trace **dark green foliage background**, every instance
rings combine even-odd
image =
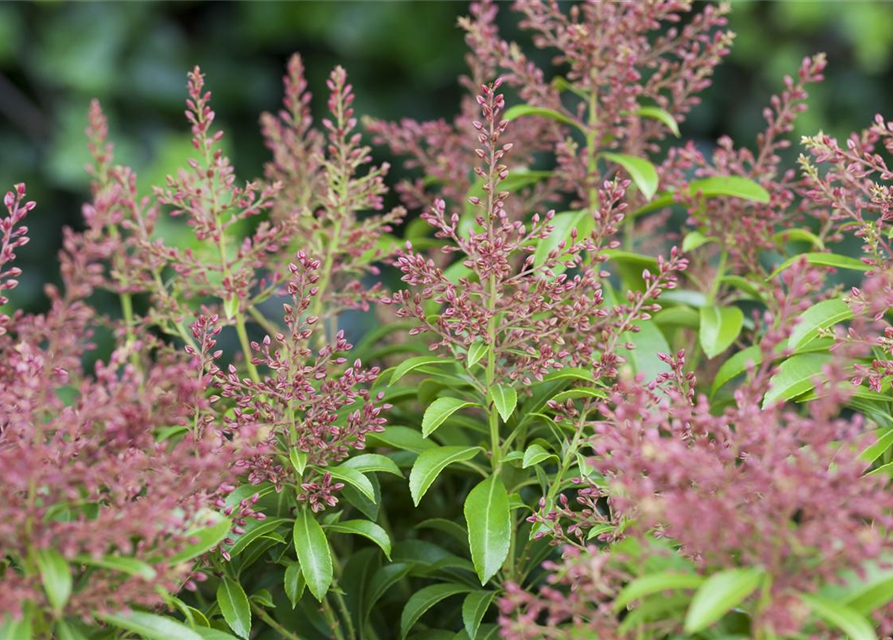
[[[325,110],[325,77],[336,63],[346,67],[356,89],[358,114],[393,119],[405,116],[428,119],[453,116],[461,92],[455,78],[464,71],[465,45],[455,19],[467,11],[465,2],[248,2],[0,3],[0,185],[24,180],[39,207],[29,220],[32,242],[19,253],[23,284],[13,292],[13,305],[34,309],[43,307],[42,282],[58,280],[56,257],[63,225],[77,225],[89,182],[82,166],[88,161],[83,132],[89,99],[99,97],[108,113],[118,161],[136,167],[142,190],[159,183],[190,154],[188,126],[183,116],[186,72],[196,63],[202,67],[214,96],[213,103],[240,178],[260,176],[267,155],[258,130],[258,113],[278,107],[283,66],[295,50],[305,56],[315,115]],[[811,110],[800,119],[797,135],[822,129],[837,136],[866,125],[877,110],[893,117],[893,4],[886,2],[735,2],[730,26],[738,35],[731,57],[720,68],[714,84],[684,127],[684,135],[708,144],[725,132],[746,144],[762,126],[761,108],[806,54],[826,50],[830,60],[826,83],[812,91]],[[506,4],[499,20],[508,39],[525,40]],[[378,160],[395,160],[377,149]]]

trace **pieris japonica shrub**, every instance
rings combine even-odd
[[[711,151],[685,140],[685,120],[734,41],[725,27],[729,7],[670,0],[570,4],[523,0],[511,8],[553,64],[545,69],[497,31],[495,2],[474,3],[459,24],[469,43],[467,93],[452,122],[359,120],[345,69],[332,70],[323,103],[309,93],[300,56],[287,65],[282,106],[260,119],[270,158],[262,178],[242,183],[223,151],[205,78],[198,67],[188,74],[186,112],[195,150],[162,185],[143,185],[133,170],[116,164],[101,105],[92,103],[86,123],[93,191],[80,230],[66,230],[60,261],[63,288],[48,287],[49,312],[0,314],[0,511],[0,638],[76,640],[142,637],[159,640],[594,639],[602,640],[877,639],[893,633],[893,413],[893,245],[891,239],[893,124],[880,117],[842,143],[822,133],[792,141],[795,121],[828,62],[821,54],[806,59],[764,109],[765,130],[750,144],[721,138]],[[17,184],[6,196],[0,226],[0,294],[17,286],[16,250],[26,242],[34,205]],[[414,177],[392,185],[386,164],[374,165],[370,144],[386,145]],[[352,346],[340,323],[346,310],[376,317],[377,326]],[[96,331],[112,335],[114,351],[87,367]],[[110,295],[121,310],[100,311]]]

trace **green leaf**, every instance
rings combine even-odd
[[[251,614],[250,603],[241,585],[225,575],[221,580],[216,593],[217,602],[225,621],[235,634],[242,638],[248,639],[251,629]]]
[[[237,315],[239,308],[239,300],[238,295],[234,294],[225,300],[224,305],[224,309],[227,320],[231,320]]]
[[[869,465],[876,461],[879,458],[893,445],[893,429],[889,429],[878,437],[877,440],[865,449],[859,455],[859,459]]]
[[[107,623],[130,632],[137,634],[149,640],[203,640],[201,635],[176,620],[158,615],[139,611],[132,611],[128,613],[106,614],[96,614],[100,619]]]
[[[392,386],[404,376],[419,367],[452,364],[456,360],[449,358],[443,358],[435,356],[420,356],[411,358],[400,363],[395,369],[392,374],[388,386]]]
[[[852,640],[877,640],[877,636],[871,624],[866,619],[853,609],[838,602],[807,594],[800,594],[800,599],[811,608],[814,613],[828,624],[841,630]]]
[[[340,465],[363,473],[374,472],[382,472],[391,474],[403,478],[403,474],[398,466],[392,459],[380,454],[361,454],[348,459]]]
[[[743,373],[747,370],[748,362],[753,363],[753,367],[758,367],[762,362],[762,353],[759,345],[753,345],[734,354],[724,362],[714,377],[710,393],[711,397],[723,386],[730,381]]]
[[[309,511],[305,508],[298,512],[294,526],[294,544],[303,575],[311,592],[318,601],[322,601],[328,590],[333,578],[333,566],[329,546],[322,528]]]
[[[697,633],[720,619],[729,611],[740,604],[754,591],[758,588],[763,579],[764,575],[760,569],[732,569],[723,571],[713,575],[701,586],[693,598],[686,615],[684,627],[687,633]]]
[[[479,339],[477,339],[469,346],[466,361],[466,367],[469,369],[482,359],[489,351],[489,345]]]
[[[204,640],[235,640],[235,636],[215,628],[198,626],[193,630]]]
[[[299,477],[302,476],[307,465],[308,459],[308,454],[295,447],[289,451],[289,459],[292,465]]]
[[[715,176],[689,183],[688,193],[693,196],[700,192],[704,198],[733,197],[760,203],[768,203],[771,195],[762,187],[754,181],[737,176]],[[632,218],[673,205],[676,201],[672,192],[662,194],[647,204],[630,213],[628,217]]]
[[[697,589],[705,582],[705,578],[696,574],[664,572],[655,574],[646,575],[631,582],[620,592],[614,602],[615,611],[619,611],[632,602],[657,593],[681,589]]]
[[[613,162],[622,166],[629,174],[640,191],[647,200],[651,200],[657,190],[659,178],[656,169],[652,163],[645,159],[628,155],[612,153],[603,153],[604,157]]]
[[[658,353],[668,354],[672,352],[663,334],[653,322],[641,322],[637,321],[633,324],[640,329],[636,332],[626,332],[623,336],[624,341],[632,342],[636,347],[630,351],[625,351],[634,367],[636,372],[644,375],[645,382],[650,382],[661,373],[670,372],[670,367],[657,356]]]
[[[463,585],[448,583],[441,583],[425,587],[414,593],[407,602],[401,614],[401,638],[405,638],[409,632],[422,615],[438,603],[449,597],[471,591],[469,587]]]
[[[668,127],[675,137],[680,137],[680,130],[677,122],[670,113],[660,107],[652,106],[641,107],[635,112],[637,116],[651,118],[660,121]]]
[[[33,629],[32,625],[34,613],[33,606],[26,601],[21,618],[17,620],[13,619],[11,615],[7,614],[0,616],[0,640],[32,640],[33,636]]]
[[[470,640],[474,640],[481,622],[496,594],[494,591],[485,591],[481,590],[472,592],[467,595],[462,606],[462,617],[465,630]]]
[[[447,446],[433,448],[422,452],[418,457],[413,466],[410,475],[409,483],[411,495],[415,506],[418,506],[420,501],[432,483],[446,466],[454,463],[468,461],[472,459],[481,451],[481,447],[453,446]]]
[[[814,353],[795,355],[783,362],[776,373],[770,380],[770,387],[765,396],[763,402],[764,408],[776,403],[791,399],[814,388],[813,379],[821,374],[821,368],[832,359],[830,354]]]
[[[543,265],[552,251],[558,250],[559,246],[563,241],[565,249],[571,244],[572,231],[577,230],[577,239],[582,239],[589,235],[594,227],[594,219],[590,211],[567,211],[556,214],[549,223],[552,228],[550,235],[538,241],[534,255],[534,266],[539,267]],[[563,270],[563,265],[558,265],[557,272]],[[559,260],[563,254],[559,253]]]
[[[101,567],[133,576],[137,576],[149,580],[153,580],[157,575],[156,571],[152,566],[145,562],[132,557],[107,555],[99,559],[95,559],[87,554],[75,556],[74,561],[85,565]]]
[[[303,576],[301,566],[299,562],[292,562],[287,567],[284,576],[284,589],[293,609],[295,608],[303,595],[306,586],[306,582]]]
[[[532,116],[548,118],[576,127],[585,133],[585,128],[575,120],[568,116],[550,108],[522,104],[514,106],[505,111],[503,115],[503,120],[507,121],[511,121],[521,117]]]
[[[517,394],[514,388],[508,385],[501,384],[497,384],[490,388],[489,393],[491,399],[504,422],[508,422],[517,405]]]
[[[543,382],[546,382],[558,380],[579,380],[589,382],[596,382],[591,372],[582,368],[566,367],[552,372],[543,377]]]
[[[776,233],[771,237],[775,243],[780,244],[789,241],[801,241],[810,243],[819,249],[824,249],[824,243],[820,238],[810,231],[806,229],[796,228],[791,228]]]
[[[737,307],[724,307],[708,306],[700,309],[700,322],[699,335],[701,347],[708,359],[712,359],[730,347],[740,334],[743,324],[744,316],[742,311]]]
[[[411,563],[393,563],[384,566],[378,569],[370,581],[366,594],[366,598],[363,604],[363,618],[367,617],[372,608],[385,593],[394,585],[405,578],[409,574],[413,567]]]
[[[524,453],[522,465],[522,468],[526,469],[532,466],[540,463],[550,458],[558,459],[556,455],[545,450],[541,445],[534,443],[529,446]]]
[[[772,279],[785,270],[802,259],[806,259],[807,263],[814,266],[824,266],[842,269],[861,271],[867,271],[871,268],[860,260],[847,256],[830,253],[806,253],[796,255],[786,260],[773,271],[769,278]]]
[[[498,475],[494,474],[477,485],[469,494],[465,501],[464,510],[469,536],[469,544],[473,563],[482,585],[486,584],[493,575],[500,569],[508,554],[511,538],[511,520],[509,502],[506,489]]]
[[[376,441],[386,446],[397,449],[419,453],[437,446],[434,442],[426,439],[415,429],[403,426],[386,426],[383,432],[378,433],[372,432],[367,435],[367,440]]]
[[[754,299],[759,300],[764,299],[764,295],[754,283],[743,277],[735,275],[726,275],[721,278],[720,283],[727,284],[741,291]]]
[[[689,192],[693,195],[700,192],[707,198],[720,197],[734,197],[760,203],[768,203],[771,195],[761,186],[752,180],[738,176],[715,176],[690,183]]]
[[[231,556],[235,557],[239,555],[255,541],[289,522],[287,518],[267,518],[263,520],[250,520],[244,527],[244,533],[236,537],[234,543],[230,546],[228,550]]]
[[[801,314],[791,333],[788,343],[788,347],[795,350],[803,346],[818,337],[819,330],[828,328],[853,317],[853,313],[849,306],[841,299],[830,299],[821,302],[811,307]]]
[[[63,619],[58,619],[55,624],[55,633],[54,638],[57,640],[88,640],[87,636],[82,633],[78,627],[69,624]],[[18,640],[22,638],[31,638],[31,632],[29,629],[26,635],[9,636],[8,640]],[[7,636],[4,636],[2,631],[0,631],[0,639],[7,640]]]
[[[37,563],[45,593],[49,602],[58,615],[63,610],[72,592],[73,579],[70,567],[64,557],[56,549],[48,548],[37,552]]]
[[[462,399],[450,397],[443,397],[436,400],[427,408],[424,414],[422,422],[422,435],[427,438],[454,413],[464,408],[478,406],[480,406],[476,403],[462,400]]]
[[[695,230],[687,234],[683,240],[682,245],[682,250],[685,252],[693,251],[703,245],[712,242],[716,242],[716,238],[709,237],[699,231]]]
[[[229,519],[218,513],[209,511],[200,515],[201,519],[212,520],[211,524],[193,529],[188,532],[187,539],[196,539],[195,543],[187,545],[179,552],[174,555],[166,561],[172,565],[191,560],[204,554],[219,544],[229,535],[232,524]]]
[[[336,479],[344,482],[352,486],[368,499],[374,503],[376,502],[376,498],[374,488],[371,481],[361,472],[346,465],[342,464],[337,466],[320,468],[318,470],[322,473],[328,472]]]
[[[325,525],[325,530],[332,532],[358,535],[369,539],[381,548],[388,560],[390,560],[391,546],[390,538],[383,528],[373,522],[368,520],[356,519]]]

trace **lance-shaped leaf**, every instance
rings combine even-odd
[[[699,336],[701,346],[709,360],[713,358],[724,351],[732,345],[740,333],[743,325],[743,312],[737,307],[724,307],[708,306],[700,309],[700,321]]]
[[[424,437],[428,437],[439,427],[453,414],[461,409],[468,407],[480,406],[476,403],[452,397],[446,397],[435,400],[427,409],[423,417],[422,424],[422,433]]]
[[[307,508],[299,510],[296,518],[293,531],[295,548],[307,586],[317,600],[321,602],[328,590],[333,578],[333,566],[329,546],[323,530]]]
[[[412,468],[409,481],[410,491],[415,505],[417,506],[429,487],[445,467],[451,464],[471,460],[481,451],[481,447],[451,446],[446,446],[425,450],[417,458]]]
[[[514,411],[517,404],[517,393],[514,388],[508,385],[496,384],[489,391],[490,398],[504,422],[508,421]]]
[[[486,583],[500,569],[508,554],[511,538],[511,521],[509,500],[506,489],[498,475],[494,474],[477,485],[469,494],[465,501],[464,510],[469,536],[469,545],[474,566],[482,585]]]
[[[251,630],[251,610],[248,598],[240,584],[228,577],[224,576],[217,588],[217,603],[224,618],[230,628],[241,638],[248,638]]]

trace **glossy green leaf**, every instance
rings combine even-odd
[[[232,557],[237,557],[250,546],[253,542],[274,531],[281,526],[288,524],[290,521],[285,518],[267,518],[263,520],[249,520],[243,528],[245,532],[235,537],[234,543],[229,547],[228,551]]]
[[[490,398],[504,422],[508,422],[516,407],[517,403],[517,393],[514,388],[508,385],[501,384],[497,384],[490,388],[489,393]]]
[[[384,529],[375,523],[368,520],[356,519],[325,525],[325,530],[332,532],[357,535],[364,537],[373,542],[381,548],[387,558],[390,560],[391,548],[391,541]]]
[[[743,324],[744,316],[742,311],[737,307],[724,307],[708,306],[700,309],[700,320],[699,337],[701,346],[708,359],[712,359],[730,347],[740,334]]]
[[[783,362],[774,376],[770,379],[770,387],[763,400],[763,407],[767,407],[773,404],[791,399],[814,388],[814,379],[821,374],[821,368],[832,359],[830,354],[814,353],[795,355]]]
[[[206,512],[200,516],[201,520],[211,522],[206,526],[196,527],[188,532],[186,538],[197,541],[187,545],[180,551],[167,560],[170,565],[188,561],[205,554],[211,549],[217,546],[229,535],[232,524],[230,520],[217,512]]]
[[[129,575],[141,577],[146,580],[153,580],[156,576],[157,572],[152,566],[145,562],[132,557],[108,555],[98,559],[88,555],[79,555],[74,558],[74,561],[85,565],[101,567]]]
[[[333,578],[333,566],[329,546],[323,530],[309,510],[305,508],[298,512],[294,525],[294,544],[299,562],[308,588],[318,601],[322,601],[330,586]]]
[[[566,367],[552,372],[543,377],[543,381],[547,382],[559,380],[579,380],[587,382],[596,382],[591,372],[582,368]]]
[[[751,180],[738,176],[716,176],[691,182],[687,191],[691,195],[701,194],[704,198],[733,197],[760,203],[769,203],[770,195],[762,186]],[[629,214],[632,218],[671,206],[676,202],[673,192],[667,192],[660,195],[647,204]]]
[[[401,426],[385,426],[383,433],[372,432],[367,435],[367,440],[380,443],[385,446],[412,452],[416,453],[420,453],[428,449],[435,448],[437,445],[433,442],[424,438],[417,429]]]
[[[33,636],[33,621],[34,611],[33,606],[26,602],[24,608],[22,615],[19,619],[13,619],[10,614],[5,614],[0,617],[0,640],[32,640]]]
[[[382,472],[391,474],[399,477],[403,477],[403,473],[393,460],[382,454],[361,454],[348,459],[341,464],[342,467],[346,467],[363,473],[376,472]]]
[[[413,501],[416,507],[429,487],[445,467],[451,464],[471,460],[481,451],[481,447],[453,446],[446,446],[433,448],[422,452],[417,459],[412,468],[409,481],[410,490]]]
[[[853,313],[849,306],[841,299],[836,298],[822,301],[803,312],[794,326],[788,341],[788,347],[795,350],[803,346],[818,337],[819,330],[828,328],[853,317]]]
[[[697,589],[705,582],[705,578],[696,574],[684,573],[664,572],[646,575],[631,582],[620,592],[614,602],[615,610],[619,611],[632,602],[654,594],[672,590],[687,589]]]
[[[57,613],[61,612],[67,603],[72,591],[73,581],[71,570],[67,561],[58,551],[52,548],[47,548],[37,552],[37,563],[45,593],[50,604]]]
[[[637,321],[633,324],[638,328],[638,332],[625,332],[622,340],[630,342],[636,347],[630,351],[626,351],[624,355],[630,360],[634,367],[636,373],[643,375],[645,382],[650,382],[661,373],[670,372],[670,366],[658,357],[658,353],[668,354],[672,351],[663,334],[655,323]]]
[[[766,189],[752,180],[738,176],[715,176],[692,182],[689,186],[690,194],[702,193],[704,197],[710,198],[719,197],[733,197],[759,203],[769,203],[770,195]]]
[[[224,309],[227,320],[232,320],[237,314],[239,310],[239,298],[235,293],[225,300],[224,305]]]
[[[731,569],[714,574],[703,583],[694,596],[685,618],[685,632],[696,633],[708,627],[742,602],[759,587],[765,575],[760,569]]]
[[[556,455],[545,450],[541,445],[534,443],[529,446],[524,453],[523,457],[522,468],[525,469],[551,458],[558,459]]]
[[[794,264],[803,259],[806,259],[807,263],[814,266],[823,266],[849,270],[863,271],[867,271],[871,268],[860,260],[847,256],[830,253],[807,253],[794,256],[786,260],[773,271],[769,278],[773,278]]]
[[[565,249],[572,243],[572,232],[576,230],[578,241],[589,235],[594,227],[594,219],[590,211],[567,211],[556,214],[549,223],[553,230],[548,237],[540,239],[537,243],[534,255],[534,266],[538,267],[543,265],[552,251],[558,250],[562,242]],[[559,265],[556,271],[560,271],[564,268]],[[559,259],[564,255],[559,253]]]
[[[200,626],[198,626],[193,629],[203,640],[235,640],[235,636],[215,628]]]
[[[295,608],[303,595],[306,586],[306,582],[303,576],[301,566],[299,562],[291,562],[286,568],[284,576],[284,589],[293,609]]]
[[[302,476],[307,465],[308,459],[308,454],[295,447],[289,451],[289,459],[298,476]]]
[[[629,155],[613,153],[603,153],[604,157],[611,161],[623,167],[628,173],[639,190],[648,201],[652,199],[657,190],[659,179],[656,169],[652,163],[645,159]]]
[[[469,369],[480,361],[489,351],[489,345],[482,340],[478,339],[473,342],[469,347],[466,359],[466,367]]]
[[[404,376],[412,371],[421,367],[430,366],[438,366],[452,364],[455,360],[448,358],[443,358],[435,356],[417,356],[404,361],[394,369],[389,382],[389,386],[392,386]]]
[[[361,472],[344,464],[330,467],[320,468],[320,472],[327,472],[331,474],[333,478],[351,485],[370,501],[376,502],[376,498],[374,488],[371,481]]]
[[[216,593],[217,603],[227,624],[237,636],[247,639],[251,631],[251,613],[250,602],[241,585],[225,575],[221,580]]]
[[[507,491],[499,476],[494,474],[477,485],[469,494],[465,501],[464,510],[469,536],[469,544],[473,563],[482,585],[487,583],[492,576],[500,569],[508,554],[511,538],[511,522],[510,509]]]
[[[847,635],[850,640],[878,640],[873,627],[868,620],[850,607],[835,601],[808,594],[800,594],[800,599],[820,618],[830,625],[839,629]]]
[[[890,429],[883,433],[869,446],[864,449],[859,455],[859,459],[867,464],[872,464],[886,452],[893,444],[893,429]]]
[[[685,252],[690,252],[708,243],[717,241],[716,239],[708,236],[699,231],[695,230],[687,234],[683,240],[682,245],[682,250]]]
[[[806,229],[796,228],[791,228],[775,233],[772,237],[774,242],[781,244],[788,241],[798,241],[807,242],[819,249],[824,249],[824,243],[820,238],[810,231]]]
[[[469,593],[464,600],[462,607],[462,617],[465,630],[470,640],[475,640],[481,621],[489,608],[496,594],[494,591],[486,591],[482,590]]]
[[[367,617],[372,608],[385,594],[390,588],[408,576],[413,567],[411,563],[401,563],[397,562],[380,567],[371,578],[366,592],[366,596],[363,605],[363,618]]]
[[[82,633],[79,628],[63,619],[56,620],[54,631],[55,631],[54,640],[88,640],[87,636]],[[6,637],[0,629],[0,640],[19,640],[22,638],[30,638],[31,634],[30,629],[26,635],[19,635]]]
[[[452,397],[443,397],[436,400],[426,409],[422,421],[422,435],[427,438],[452,415],[463,408],[480,406],[476,403]]]
[[[96,614],[100,619],[107,623],[130,632],[137,634],[148,640],[203,640],[201,636],[194,630],[171,618],[140,611],[132,611],[127,613],[107,614]]]
[[[758,367],[762,362],[762,354],[759,345],[753,345],[735,353],[725,361],[715,375],[711,387],[711,396],[713,396],[720,388],[733,379],[745,372],[751,362],[753,367]]]
[[[670,113],[660,107],[652,106],[644,106],[636,110],[636,115],[657,120],[663,123],[668,127],[675,137],[680,137],[680,130],[677,122]]]
[[[414,593],[408,600],[401,614],[401,638],[405,638],[408,633],[425,612],[446,598],[471,591],[468,586],[449,583],[440,583],[425,587]]]
[[[565,114],[549,108],[523,104],[514,106],[505,111],[503,115],[503,120],[507,121],[511,121],[521,117],[531,116],[548,118],[569,125],[576,127],[586,133],[581,124]]]

